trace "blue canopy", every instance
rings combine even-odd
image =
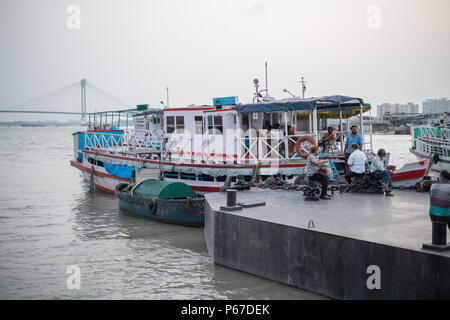
[[[342,109],[359,107],[363,103],[363,99],[346,96],[335,95],[333,96],[327,96],[302,100],[297,100],[293,99],[277,101],[263,102],[257,103],[236,105],[235,110],[240,113],[277,112],[308,110],[312,110],[316,105],[318,110],[327,110],[341,107]]]
[[[162,115],[163,113],[163,109],[161,108],[150,108],[150,109],[140,112],[134,115],[133,116],[133,117],[138,116],[154,114],[158,115]]]

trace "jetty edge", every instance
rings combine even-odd
[[[422,249],[422,244],[431,242],[431,225],[428,215],[428,194],[406,190],[396,192],[396,198],[387,198],[382,195],[356,194],[335,194],[331,202],[304,202],[298,192],[252,190],[238,193],[239,200],[246,203],[265,202],[266,206],[248,208],[238,211],[225,211],[220,209],[226,202],[226,195],[222,193],[206,194],[206,211],[204,235],[209,254],[215,264],[246,272],[318,294],[337,299],[450,299],[450,252],[436,252]]]

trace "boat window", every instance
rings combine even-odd
[[[208,133],[211,134],[222,134],[222,128],[223,130],[222,123],[222,116],[208,116],[207,120],[208,126]]]
[[[248,114],[243,114],[242,117],[242,128],[245,133],[249,128],[249,118]]]
[[[214,129],[216,129],[216,133],[220,133],[221,135],[223,127],[222,126],[222,116],[214,116]]]
[[[195,116],[195,134],[203,134],[203,120],[202,116]]]
[[[184,116],[177,116],[176,119],[176,129],[177,133],[184,133]]]
[[[166,119],[167,123],[167,133],[173,133],[175,130],[175,125],[174,118],[176,117],[172,116],[168,116]]]
[[[212,129],[213,127],[213,118],[212,116],[208,116],[207,119],[207,121],[208,129]]]

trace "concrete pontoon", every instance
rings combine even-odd
[[[432,225],[428,214],[429,194],[412,191],[395,191],[395,198],[379,195],[344,193],[335,193],[332,200],[313,202],[304,201],[300,192],[276,190],[270,191],[257,189],[238,193],[238,202],[249,204],[265,201],[265,206],[229,212],[220,209],[226,202],[226,193],[207,194],[205,236],[208,249],[214,263],[243,271],[330,297],[341,299],[450,299],[450,252],[441,253],[422,249],[423,243],[432,243]]]

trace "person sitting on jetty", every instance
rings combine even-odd
[[[447,223],[450,230],[450,172],[446,170],[442,170],[440,174],[438,183],[433,183],[430,190],[430,206],[429,211],[430,217],[432,221],[441,222]]]
[[[365,174],[365,165],[367,158],[364,152],[361,151],[358,144],[356,143],[352,143],[351,148],[352,152],[348,158],[347,163],[349,167],[349,171],[345,176],[345,178],[348,184],[351,184],[352,178],[355,176],[360,176]]]
[[[385,183],[386,189],[385,188],[386,193],[390,193],[393,188],[392,183],[390,176],[390,172],[384,168],[384,163],[383,159],[386,155],[386,151],[382,148],[377,151],[377,156],[372,159],[372,162],[370,167],[370,171],[373,177],[377,179],[381,180]]]
[[[324,164],[329,161],[325,160],[318,160],[319,151],[319,147],[317,145],[313,145],[310,150],[311,151],[307,158],[306,165],[306,175],[310,181],[315,181],[319,182],[322,186],[321,195],[319,199],[328,200],[332,198],[327,194],[327,190],[329,182],[328,177],[326,173],[326,168]]]
[[[323,152],[326,152],[330,149],[328,148],[332,148],[333,144],[336,139],[336,135],[333,131],[333,127],[329,126],[327,130],[329,131],[323,136],[321,141],[319,142],[319,146],[323,148]]]
[[[359,149],[363,150],[362,149],[362,147],[363,141],[361,135],[358,134],[358,128],[355,124],[351,128],[351,134],[350,134],[346,137],[345,148],[345,149],[346,171],[348,171],[348,163],[347,163],[351,153],[353,152],[352,145],[355,144],[359,145]]]

